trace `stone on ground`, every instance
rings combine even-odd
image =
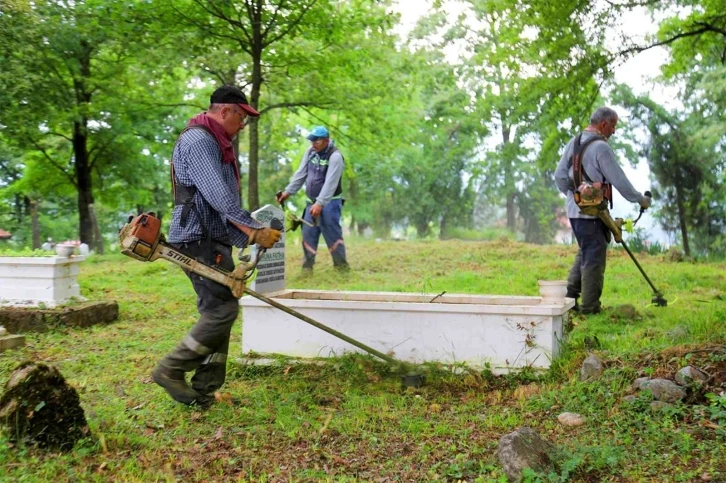
[[[567,412],[559,414],[557,419],[562,425],[567,426],[579,426],[584,424],[586,420],[583,416],[577,413]]]
[[[556,447],[551,443],[541,438],[537,432],[527,427],[523,427],[502,437],[499,442],[498,451],[498,456],[505,473],[510,481],[520,481],[524,468],[529,468],[538,473],[548,473],[557,469],[556,458]]]
[[[643,391],[650,390],[655,400],[670,403],[674,403],[685,398],[686,394],[685,390],[674,382],[666,379],[651,379],[640,384],[640,389]]]
[[[694,383],[704,383],[708,380],[708,376],[696,367],[691,366],[687,366],[678,371],[675,376],[675,380],[678,384],[682,385],[686,385]]]
[[[581,381],[586,381],[596,379],[603,373],[604,369],[604,365],[601,359],[596,355],[591,353],[584,361],[581,368]]]

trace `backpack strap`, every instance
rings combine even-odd
[[[573,145],[573,155],[572,157],[574,182],[576,190],[582,183],[584,178],[589,183],[593,182],[584,169],[582,163],[583,156],[586,149],[589,145],[597,141],[603,141],[607,142],[605,138],[600,135],[593,136],[582,144],[581,142],[582,132],[575,137]],[[611,210],[613,205],[611,185],[604,180],[603,182],[605,195],[609,203]]]
[[[190,210],[195,213],[200,223],[204,236],[203,244],[211,253],[212,241],[211,234],[205,225],[203,220],[194,202],[194,197],[197,192],[196,186],[187,186],[179,184],[174,172],[173,153],[170,165],[170,172],[174,202],[175,205],[183,205],[180,220],[180,227],[186,227]],[[178,140],[185,132],[195,129],[202,130],[214,137],[213,133],[206,126],[200,125],[192,125],[185,128],[180,134]]]

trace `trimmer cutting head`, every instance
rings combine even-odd
[[[667,301],[663,296],[662,294],[658,293],[652,298],[651,302],[655,305],[661,307],[666,307],[667,305]]]

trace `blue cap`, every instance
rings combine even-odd
[[[329,134],[328,130],[323,126],[314,126],[310,131],[307,137],[308,140],[312,141],[316,140],[320,138],[328,138]]]

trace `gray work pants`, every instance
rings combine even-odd
[[[201,394],[211,394],[223,385],[226,375],[226,364],[232,327],[239,313],[239,302],[228,287],[191,272],[185,271],[190,279],[197,296],[197,306],[200,317],[176,348],[159,362],[162,366],[185,372],[195,371],[191,381],[192,388]],[[234,268],[231,246],[213,242],[210,252],[203,242],[194,242],[174,246],[188,256],[210,265],[214,265],[231,272]]]

